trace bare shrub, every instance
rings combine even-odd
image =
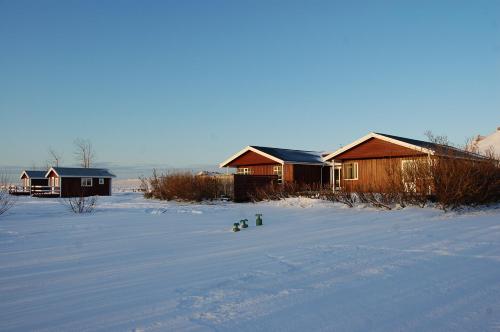
[[[87,213],[91,213],[95,210],[97,203],[97,196],[84,196],[82,195],[77,197],[70,197],[65,199],[64,202],[69,208],[73,212],[77,214]]]
[[[164,200],[199,201],[217,199],[224,195],[224,191],[222,183],[217,177],[207,176],[197,176],[187,172],[177,172],[169,174],[159,174],[154,169],[152,176],[147,180],[142,181],[149,190],[145,192],[145,198],[154,198]]]
[[[384,196],[398,202],[401,206],[414,205],[425,207],[431,200],[436,202],[437,206],[444,210],[452,210],[467,206],[477,206],[500,202],[500,171],[499,162],[492,155],[485,157],[464,154],[462,150],[449,146],[442,145],[432,156],[409,159],[404,160],[401,167],[394,167],[388,170],[390,180],[385,191],[378,191]]]
[[[7,175],[4,173],[0,173],[0,215],[4,214],[6,212],[15,205],[15,200],[13,196],[9,194],[9,183]]]
[[[335,194],[336,201],[346,205],[351,208],[355,206],[355,205],[359,200],[359,196],[354,192],[345,188],[341,188],[341,189],[336,191]]]
[[[490,158],[479,160],[448,158],[445,156],[436,159],[432,166],[432,171],[434,183],[433,192],[437,203],[443,210],[456,209],[466,206],[477,206],[500,202],[500,168],[497,160]]]

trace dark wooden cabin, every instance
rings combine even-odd
[[[106,169],[94,168],[81,168],[59,167],[52,167],[46,172],[45,176],[48,180],[48,184],[50,187],[53,194],[59,195],[59,197],[97,196],[112,196],[112,180],[115,176]]]
[[[384,191],[385,187],[390,181],[388,170],[392,167],[404,167],[404,163],[420,158],[424,158],[429,159],[443,151],[447,151],[448,157],[470,158],[475,156],[468,152],[454,148],[429,142],[390,135],[378,133],[371,133],[347,145],[328,155],[323,159],[332,166],[331,171],[331,184],[334,190],[342,188],[346,188],[350,190],[363,192],[374,191]]]
[[[248,193],[271,183],[296,183],[300,185],[312,185],[321,186],[330,182],[330,166],[323,161],[321,152],[275,148],[270,147],[252,146],[248,146],[243,149],[220,164],[221,168],[228,167],[237,169],[234,178],[234,197],[236,201],[242,201],[247,199]]]

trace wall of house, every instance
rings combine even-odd
[[[294,182],[306,184],[321,183],[321,174],[322,170],[321,166],[313,165],[285,164],[284,167],[284,176],[283,178],[285,182]],[[260,176],[269,175],[275,175],[274,170],[274,166],[281,166],[281,164],[275,163],[277,164],[259,165],[242,165],[237,168],[248,168],[250,172],[250,175],[256,175]],[[329,184],[330,172],[329,167],[325,166],[323,169],[323,184]]]
[[[425,154],[412,149],[411,149],[376,138],[372,138],[335,157],[335,161],[345,160],[362,159],[383,158],[412,156]]]
[[[229,167],[233,167],[247,165],[245,166],[258,165],[274,164],[277,162],[276,161],[265,157],[259,154],[252,151],[247,151],[236,159],[232,161],[232,162],[228,164]]]
[[[99,178],[93,178],[91,187],[81,187],[81,178],[69,178],[63,177],[61,185],[61,197],[77,197],[82,195],[85,196],[92,196],[96,195],[103,196],[107,196],[111,195],[111,179],[107,178],[104,178],[104,184],[99,184]]]
[[[344,160],[342,163],[341,187],[351,191],[372,192],[383,191],[389,189],[389,185],[394,179],[390,177],[392,173],[401,171],[402,165],[402,160],[409,159],[415,159],[427,158],[425,157],[397,157],[395,158],[358,159],[348,160]],[[344,178],[346,166],[347,163],[358,163],[358,180],[347,180]]]
[[[274,170],[274,166],[280,166],[280,164],[269,164],[267,165],[244,165],[237,167],[240,168],[248,168],[250,172],[250,175],[274,175],[273,168]]]

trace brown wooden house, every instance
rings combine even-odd
[[[48,185],[52,194],[62,197],[95,196],[108,196],[112,195],[112,180],[115,176],[106,169],[94,168],[81,168],[59,167],[52,167],[46,172],[45,176],[48,180]]]
[[[431,158],[442,151],[447,151],[448,155],[452,157],[469,158],[474,157],[471,153],[448,146],[441,145],[429,142],[373,132],[349,144],[326,156],[324,160],[332,166],[332,179],[331,184],[334,190],[342,188],[346,188],[360,192],[378,190],[384,190],[384,186],[389,182],[389,171],[390,167],[399,167],[403,168],[405,163],[420,158]]]
[[[278,184],[287,183],[294,183],[320,186],[330,182],[330,166],[323,161],[323,156],[321,152],[275,148],[270,147],[252,146],[248,146],[243,149],[220,164],[221,168],[228,167],[237,169],[234,178],[234,192],[235,200],[245,200],[246,194],[256,188],[268,185],[273,182]]]

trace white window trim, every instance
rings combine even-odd
[[[241,167],[243,168],[238,168],[237,170],[237,174],[244,175],[250,175],[250,169],[247,167]]]
[[[344,163],[344,167],[343,168],[344,170],[347,169],[346,165],[351,164],[353,165],[353,170],[355,170],[355,178],[345,178],[344,176],[343,180],[348,181],[352,181],[359,180],[359,171],[358,162],[347,162],[349,163]],[[343,171],[344,174],[348,173],[345,170],[345,172]]]
[[[104,185],[105,183],[105,182],[104,178],[99,178],[99,185]]]
[[[273,174],[278,176],[278,183],[282,183],[283,181],[283,167],[282,165],[278,165],[273,167]]]
[[[92,178],[81,178],[81,186],[84,187],[92,187],[93,185],[93,180]],[[90,185],[89,185],[87,180],[88,180],[90,179]]]

